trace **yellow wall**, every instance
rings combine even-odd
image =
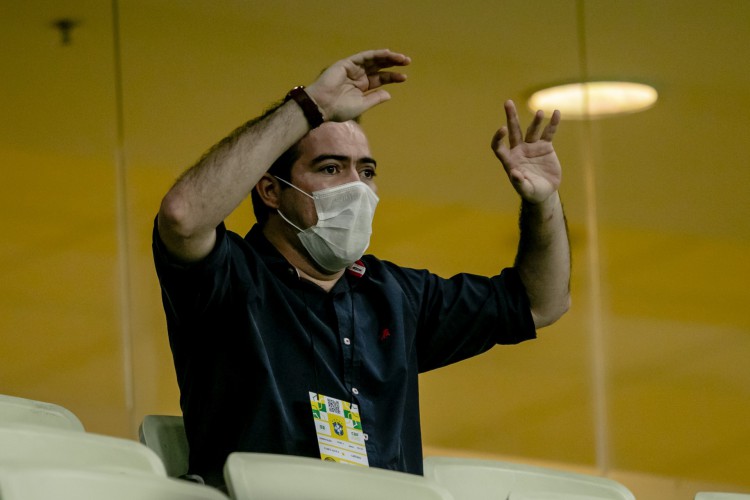
[[[576,1],[505,2],[502,9],[477,2],[398,2],[322,5],[312,2],[173,2],[120,1],[116,20],[109,2],[35,0],[30,2],[0,2],[0,52],[3,62],[0,133],[0,281],[0,392],[59,403],[77,413],[89,431],[133,437],[144,413],[179,413],[178,395],[150,251],[151,228],[161,197],[177,176],[217,140],[297,84],[309,82],[325,64],[354,50],[387,45],[415,56],[408,84],[393,90],[394,100],[364,117],[378,163],[381,199],[371,251],[384,258],[447,276],[460,271],[490,274],[512,263],[515,250],[517,201],[488,147],[504,97],[519,99],[545,78],[563,80],[578,75]],[[750,168],[728,168],[734,142],[722,142],[729,132],[718,130],[713,155],[726,154],[707,172],[672,152],[693,147],[692,157],[708,163],[696,139],[661,141],[674,116],[692,116],[694,100],[711,93],[711,87],[700,81],[668,96],[653,110],[617,121],[563,124],[557,146],[566,171],[562,192],[568,210],[574,259],[573,308],[561,322],[541,331],[538,340],[513,347],[501,347],[475,359],[421,377],[424,437],[429,449],[542,461],[611,475],[655,498],[665,483],[677,498],[707,485],[750,491],[750,369],[750,328],[745,287],[750,278],[750,235],[745,194]],[[604,49],[635,42],[606,38],[620,30],[597,26],[604,2],[589,7],[592,64],[610,70]],[[634,2],[645,38],[671,64],[685,56],[660,49],[662,22],[646,18],[646,3]],[[66,47],[49,23],[62,15],[81,20]],[[533,57],[506,48],[529,32],[530,42],[549,48]],[[243,234],[252,222],[250,206],[244,204],[227,223]],[[712,106],[711,124],[729,120],[734,108],[722,101]],[[646,56],[639,63],[651,71],[670,64]],[[113,20],[121,31],[119,53],[113,43]],[[716,95],[748,96],[729,85]],[[742,27],[748,13],[743,7],[734,16]],[[620,57],[635,74],[639,65]]]

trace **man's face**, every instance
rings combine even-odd
[[[342,123],[328,122],[315,129],[302,139],[299,145],[299,157],[291,169],[291,183],[308,194],[324,189],[361,180],[377,193],[374,180],[376,167],[376,162],[371,156],[368,141],[360,126],[352,121]],[[312,199],[292,188],[282,189],[282,212],[303,229],[314,225],[317,221],[317,216]]]

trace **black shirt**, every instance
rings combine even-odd
[[[190,450],[190,473],[202,475],[209,484],[223,484],[222,469],[228,454],[236,450],[320,457],[309,399],[309,391],[359,404],[370,466],[422,475],[422,451],[418,394],[418,373],[453,363],[486,351],[496,344],[512,344],[536,337],[527,296],[516,270],[510,268],[491,278],[462,273],[447,280],[424,270],[408,269],[366,254],[360,262],[365,274],[347,271],[329,293],[298,276],[297,272],[266,239],[257,225],[243,238],[221,226],[217,230],[217,242],[211,253],[199,263],[185,266],[170,259],[154,227],[153,248],[179,387],[181,403]]]

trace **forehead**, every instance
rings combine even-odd
[[[341,122],[327,122],[307,134],[299,143],[299,159],[303,161],[312,159],[322,155],[338,155],[348,157],[355,160],[364,157],[370,157],[369,143],[362,129],[355,121]]]

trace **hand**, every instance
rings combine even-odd
[[[410,57],[385,49],[362,52],[337,62],[324,71],[316,82],[307,87],[308,92],[323,113],[326,121],[345,121],[355,118],[372,107],[391,98],[390,94],[380,87],[387,84],[406,81],[406,75],[396,72],[381,71],[387,68],[408,65],[411,61]]]
[[[541,111],[537,111],[524,137],[522,134],[518,117],[514,103],[510,100],[505,102],[505,110],[508,124],[499,129],[495,134],[492,141],[492,149],[502,164],[512,184],[524,201],[535,204],[543,202],[556,192],[561,182],[561,166],[553,147],[552,140],[560,120],[560,112],[555,110],[547,126],[542,130],[541,126],[545,114]],[[510,149],[502,142],[508,135]]]

